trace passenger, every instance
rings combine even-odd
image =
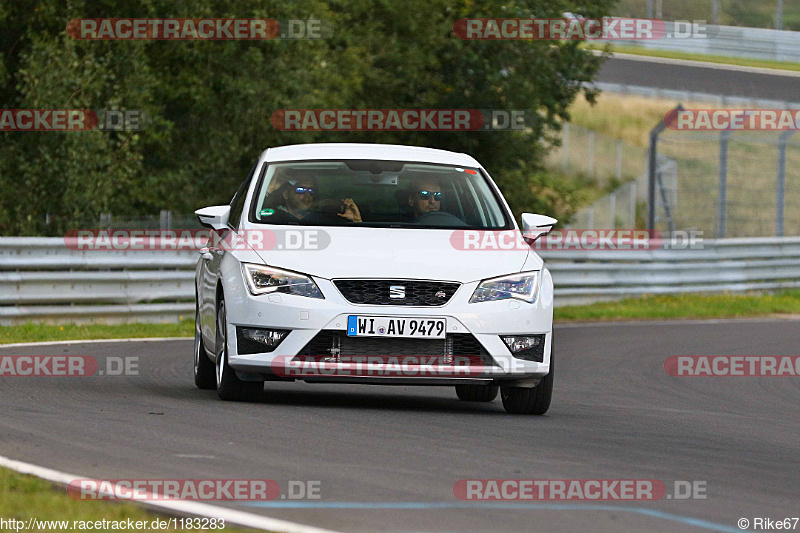
[[[275,210],[275,223],[298,224],[302,222],[312,224],[316,221],[320,221],[327,216],[313,211],[318,195],[318,189],[317,180],[312,178],[302,178],[288,181],[271,194],[277,196],[278,205]],[[352,198],[345,198],[341,200],[342,209],[334,214],[339,217],[343,218],[351,222],[362,222],[359,209]]]

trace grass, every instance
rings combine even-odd
[[[654,99],[641,96],[602,93],[596,98],[596,102],[593,106],[582,96],[576,99],[569,110],[571,123],[581,127],[593,130],[607,137],[621,140],[625,143],[644,148],[649,145],[649,131],[664,118],[665,114],[676,106],[679,102],[666,99]]]
[[[7,520],[12,519],[24,521],[34,518],[38,520],[61,521],[66,520],[70,522],[67,528],[56,527],[39,529],[35,528],[27,531],[56,531],[75,530],[73,521],[93,522],[103,520],[126,521],[130,518],[133,522],[144,521],[151,525],[154,520],[169,520],[170,516],[149,512],[133,503],[101,501],[77,500],[70,497],[64,488],[60,488],[47,481],[31,476],[0,467],[0,518]],[[252,532],[256,530],[235,527],[225,524],[224,530],[216,530],[232,533]],[[179,529],[170,527],[165,531],[198,531],[198,529]],[[139,530],[158,530],[149,528]]]
[[[779,314],[800,314],[800,290],[789,290],[770,294],[758,293],[691,294],[660,296],[646,296],[616,301],[574,306],[558,307],[555,311],[555,319],[561,321],[596,321],[650,319],[702,319],[765,316]],[[194,325],[193,320],[184,320],[177,324],[139,324],[117,325],[96,324],[80,325],[49,325],[28,323],[20,326],[0,327],[0,334],[5,343],[20,342],[38,342],[62,340],[108,339],[134,337],[192,337]]]
[[[705,62],[737,66],[793,71],[800,71],[800,63],[771,60],[754,59],[715,55],[690,53],[677,51],[652,49],[634,46],[609,45],[608,50],[614,53],[620,53],[651,57]],[[604,47],[588,43],[587,48],[603,51]]]
[[[648,320],[663,319],[695,319],[736,318],[800,314],[800,290],[790,290],[769,294],[738,294],[726,293],[714,295],[698,295],[694,294],[651,296],[587,305],[559,307],[555,311],[555,320],[559,322],[578,321]]]
[[[87,324],[83,325],[69,324],[60,325],[29,323],[17,326],[0,327],[0,344],[70,340],[160,337],[191,337],[194,333],[194,320],[181,317],[178,323],[143,323],[121,324]]]

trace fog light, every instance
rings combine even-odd
[[[538,362],[543,362],[545,339],[545,334],[540,334],[536,335],[527,335],[501,336],[501,337],[514,357],[520,359]]]
[[[237,345],[239,354],[249,354],[271,352],[279,345],[289,332],[289,330],[281,330],[237,327]]]

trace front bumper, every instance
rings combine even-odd
[[[446,305],[435,307],[410,307],[383,305],[362,305],[349,303],[329,279],[313,278],[324,295],[325,300],[285,294],[250,295],[241,276],[232,273],[223,280],[227,309],[229,349],[229,364],[245,379],[300,379],[312,382],[448,385],[455,384],[502,384],[520,386],[535,386],[541,378],[549,373],[552,338],[552,298],[540,298],[533,304],[512,300],[469,304],[468,300],[478,285],[477,281],[461,285]],[[380,354],[341,351],[323,359],[307,357],[309,344],[322,332],[344,338],[349,315],[446,318],[448,337],[471,338],[477,343],[479,352],[459,353],[452,348],[445,349],[435,361],[429,359],[433,352],[411,353],[407,349],[393,353],[384,349]],[[236,327],[287,329],[291,331],[272,352],[239,354]],[[542,362],[518,359],[511,354],[500,335],[525,335],[545,334],[545,341]],[[541,281],[552,289],[552,282],[548,272]]]

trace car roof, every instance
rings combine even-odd
[[[311,160],[365,159],[370,160],[409,161],[456,165],[471,167],[480,167],[479,163],[469,155],[436,149],[402,145],[380,144],[334,143],[317,143],[285,146],[268,149],[262,154],[267,162]]]

